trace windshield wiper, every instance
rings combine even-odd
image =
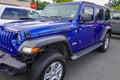
[[[60,21],[62,17],[60,16],[49,16],[52,18],[58,18]]]
[[[51,16],[49,17],[58,18],[63,18],[60,16]]]
[[[34,20],[36,19],[28,18],[20,18],[20,20]]]
[[[48,18],[48,16],[40,16],[40,18]]]

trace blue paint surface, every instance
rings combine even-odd
[[[111,24],[108,22],[104,22],[102,23],[96,22],[96,16],[93,22],[82,24],[78,24],[79,19],[81,15],[80,15],[82,10],[83,2],[71,2],[69,3],[58,3],[61,4],[79,4],[79,9],[78,9],[76,17],[73,19],[60,19],[62,20],[54,19],[46,20],[42,21],[41,18],[36,20],[28,21],[21,21],[13,22],[0,26],[0,49],[14,56],[19,56],[18,52],[18,48],[22,45],[23,42],[27,40],[25,36],[26,33],[28,32],[30,35],[30,39],[38,38],[39,37],[52,35],[61,34],[65,34],[67,36],[70,47],[73,53],[83,49],[98,42],[99,42],[101,34],[102,34],[103,28],[104,27],[108,26]],[[17,35],[20,34],[22,40],[19,43],[17,40]],[[96,26],[97,24],[97,28],[95,29],[91,28],[94,26]],[[49,6],[55,5],[59,5],[57,4],[50,4]],[[102,24],[102,28],[101,26]]]

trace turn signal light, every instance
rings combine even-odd
[[[33,48],[31,51],[31,53],[35,53],[39,52],[40,48]]]

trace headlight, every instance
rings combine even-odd
[[[22,40],[20,35],[18,34],[17,38],[18,42],[22,42],[20,41]]]
[[[32,48],[24,47],[22,49],[23,52],[31,53]]]
[[[22,51],[28,53],[26,54],[31,54],[39,52],[40,48],[32,48],[24,47],[23,46]]]

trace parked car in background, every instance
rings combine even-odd
[[[23,20],[27,20],[39,18],[40,14],[40,12],[36,10],[28,8],[18,6],[14,5],[2,4],[0,4],[0,25],[6,23],[16,21]]]
[[[119,34],[120,36],[120,10],[112,10],[111,13],[111,19],[112,29],[112,33],[115,34]]]

